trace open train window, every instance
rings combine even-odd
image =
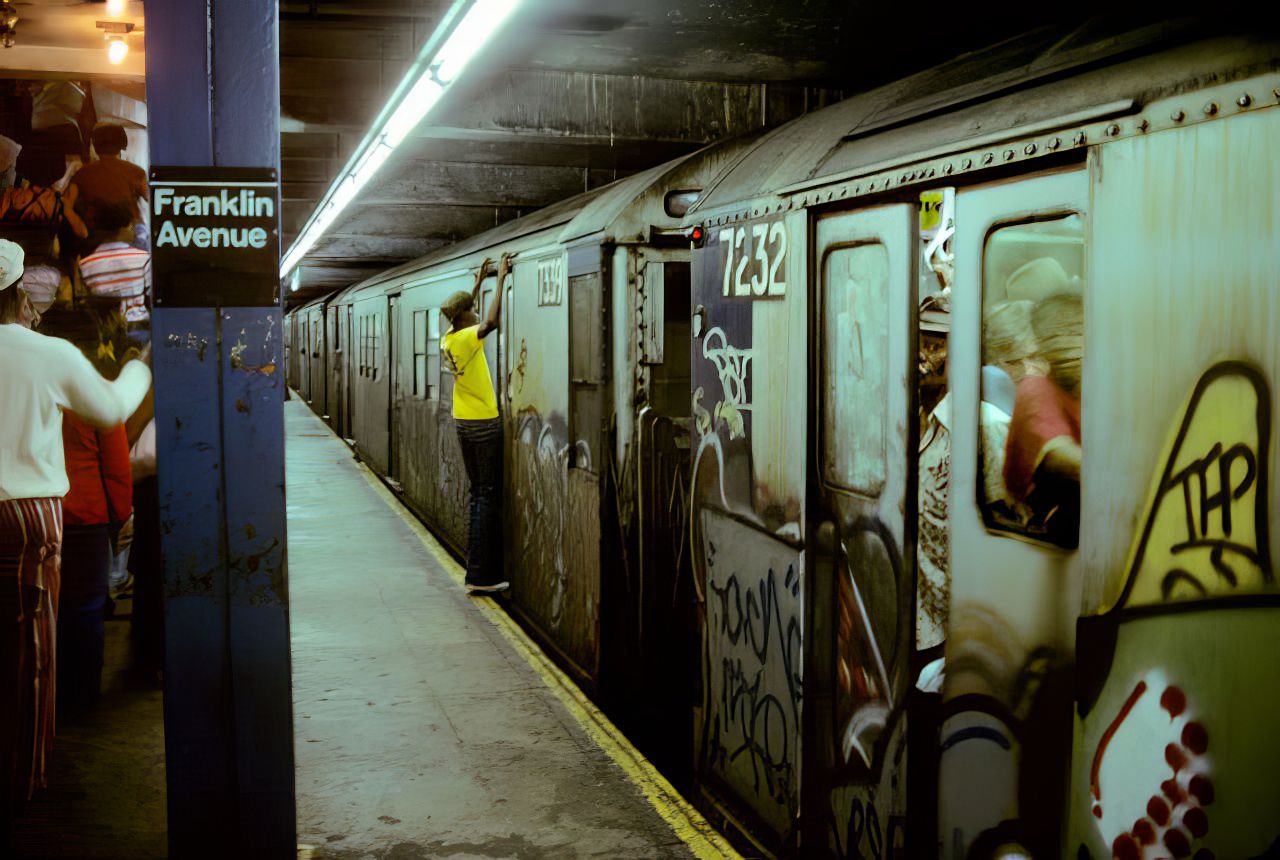
[[[823,476],[828,485],[871,497],[879,496],[886,482],[886,404],[888,377],[888,310],[889,256],[886,247],[878,242],[838,246],[823,258],[822,432]]]
[[[986,237],[983,255],[982,401],[980,409],[978,500],[988,529],[1018,534],[1072,549],[1078,545],[1080,507],[1081,431],[1081,373],[1084,343],[1083,314],[1084,233],[1082,218],[1073,212],[995,226]]]

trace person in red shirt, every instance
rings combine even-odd
[[[1014,410],[1010,423],[1003,474],[1009,492],[1016,500],[1030,504],[1036,519],[1055,541],[1073,544],[1078,537],[1079,491],[1082,458],[1080,397],[1083,348],[1083,309],[1081,296],[1062,293],[1038,301],[1031,311],[1031,326],[1037,345],[1037,367],[1044,371],[1029,373],[1017,383]]]
[[[63,500],[64,531],[62,551],[62,576],[57,634],[57,685],[59,713],[72,716],[82,714],[97,701],[100,689],[104,646],[104,624],[109,572],[117,543],[128,539],[132,506],[132,482],[127,434],[123,423],[109,430],[100,430],[72,413],[64,413],[62,425],[65,461],[70,490]]]

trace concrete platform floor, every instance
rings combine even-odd
[[[101,698],[94,710],[77,720],[60,722],[47,774],[48,787],[36,794],[14,826],[12,849],[16,858],[74,858],[78,860],[156,860],[167,855],[165,762],[162,692],[155,677],[149,679],[133,671],[128,617],[132,601],[117,602],[117,616],[106,623]]]
[[[286,402],[289,550],[299,857],[414,860],[418,858],[677,858],[720,855],[718,838],[644,764],[598,713],[572,696],[565,683],[489,598],[469,598],[460,586],[457,567],[301,401]]]

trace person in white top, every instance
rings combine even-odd
[[[20,287],[24,257],[21,247],[0,239],[0,690],[12,691],[13,699],[0,708],[0,832],[6,831],[6,819],[41,786],[54,732],[54,652],[62,527],[61,500],[70,487],[63,460],[62,410],[73,412],[105,429],[123,423],[140,405],[150,387],[149,353],[125,365],[115,382],[104,379],[74,344],[30,330],[38,318]]]

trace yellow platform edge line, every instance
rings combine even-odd
[[[741,856],[633,745],[623,734],[492,598],[472,598],[482,614],[497,628],[567,709],[585,733],[624,773],[637,787],[659,815],[700,860],[742,860]],[[378,495],[401,519],[459,587],[464,587],[464,570],[431,533],[404,505],[365,463],[357,462],[359,470]]]

